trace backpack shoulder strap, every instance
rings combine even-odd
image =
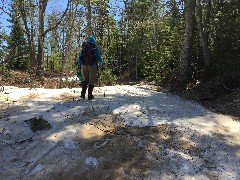
[[[82,50],[83,50],[87,47],[87,43],[85,42],[83,42],[82,46]]]

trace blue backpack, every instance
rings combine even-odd
[[[82,45],[82,53],[80,59],[82,64],[85,65],[92,65],[96,63],[97,61],[96,57],[95,56],[96,45],[92,43],[86,42],[85,41]]]

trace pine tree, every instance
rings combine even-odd
[[[5,33],[2,28],[2,26],[0,26],[0,63],[3,62],[5,52],[4,54],[4,38],[5,34],[4,36]],[[1,25],[1,21],[0,23]]]
[[[8,39],[8,59],[10,59],[8,66],[12,69],[24,70],[28,69],[29,65],[27,51],[27,47],[26,40],[24,36],[24,32],[22,27],[21,24],[20,19],[17,15],[13,15],[11,20],[8,20],[12,23],[10,35]]]

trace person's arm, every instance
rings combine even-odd
[[[96,45],[95,55],[97,59],[98,63],[98,64],[102,65],[103,63],[102,57],[101,56],[98,48]]]

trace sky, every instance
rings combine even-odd
[[[48,14],[54,11],[62,11],[66,8],[67,4],[67,0],[49,0],[47,7],[47,14]],[[10,24],[7,20],[9,17],[6,13],[2,13],[1,9],[0,11],[0,25],[4,27],[4,28],[9,34],[9,28],[7,26],[11,25]],[[110,5],[114,5],[123,6],[123,4],[122,0],[110,0]],[[2,7],[4,5],[6,6],[7,4],[8,6],[11,1],[12,0],[4,0],[4,4],[3,4],[2,0],[0,2],[0,7]]]
[[[49,2],[47,8],[47,14],[51,13],[53,11],[61,11],[65,9],[67,4],[67,0],[60,0],[62,1],[56,0],[49,0]],[[6,20],[10,17],[5,13],[1,13],[3,14],[0,14],[1,18],[0,17],[1,26],[3,26],[8,32],[8,27],[6,27],[10,25],[10,23]],[[5,3],[3,4],[1,0],[0,3],[0,7],[2,7],[4,5],[10,5],[8,4],[12,1],[10,0],[4,0]],[[2,12],[1,10],[0,13]]]
[[[0,26],[6,27],[9,23],[7,21],[8,15],[1,11],[3,10],[0,10],[0,11],[0,18],[1,16],[0,21]],[[0,0],[0,7],[4,6],[5,4],[5,3],[3,4],[2,0],[1,2]],[[6,1],[6,5],[7,4],[10,2],[8,1]]]

